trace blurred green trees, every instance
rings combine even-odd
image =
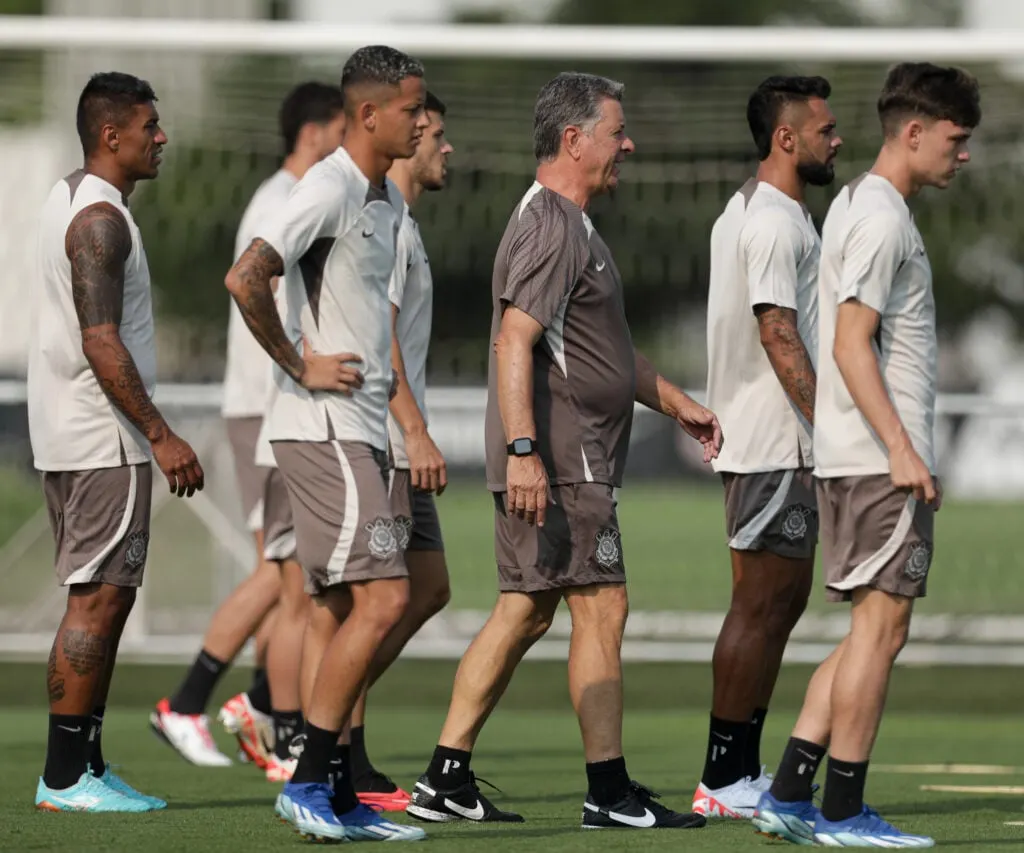
[[[713,63],[658,64],[591,61],[571,65],[625,81],[627,121],[638,150],[625,167],[616,197],[597,201],[592,212],[597,227],[612,248],[626,284],[627,306],[636,338],[644,346],[666,343],[667,371],[683,381],[701,382],[702,340],[686,341],[686,333],[704,322],[710,228],[730,195],[757,168],[744,117],[746,97],[770,73],[823,73],[833,82],[833,105],[844,141],[835,188],[811,191],[809,203],[819,222],[835,189],[871,164],[880,140],[873,105],[885,73],[884,65]],[[449,189],[425,196],[417,210],[437,286],[431,371],[432,381],[479,383],[484,377],[491,306],[490,281],[494,253],[509,216],[534,174],[531,139],[533,101],[540,86],[570,63],[430,59],[427,64],[429,86],[447,102],[449,137],[456,146]],[[132,204],[145,235],[163,317],[177,316],[221,336],[229,304],[221,280],[232,259],[234,232],[249,194],[277,165],[276,115],[278,102],[292,84],[306,78],[337,79],[344,56],[313,65],[308,58],[241,57],[223,61],[209,85],[208,102],[222,107],[208,110],[201,131],[172,141],[160,180],[144,187]],[[990,304],[1004,305],[1019,316],[1024,296],[1021,158],[1017,155],[1022,127],[1019,86],[992,68],[972,68],[983,79],[985,119],[975,147],[975,160],[947,193],[928,192],[912,203],[935,269],[941,324],[951,330]],[[552,13],[554,22],[693,25],[787,23],[859,24],[853,3],[836,0],[633,0],[561,0]],[[929,3],[928,18],[899,20],[901,24],[954,22],[954,2]]]

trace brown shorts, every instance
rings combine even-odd
[[[55,568],[60,584],[66,586],[89,583],[104,583],[121,587],[141,587],[148,550],[152,488],[152,470],[149,462],[135,465],[82,471],[50,472],[43,473],[43,491],[56,546]]]
[[[726,523],[730,549],[741,551],[766,551],[791,559],[808,559],[813,557],[818,537],[818,513],[813,474],[809,468],[746,474],[723,473],[725,491]]]
[[[934,511],[932,507],[893,487],[889,475],[873,475],[826,479],[818,481],[818,494],[821,517],[821,541],[827,601],[849,601],[855,588],[868,587],[911,598],[924,597],[934,546]]]
[[[298,559],[307,575],[306,591],[317,595],[338,584],[408,576],[388,495],[387,454],[361,442],[343,441],[312,442],[274,441],[275,458],[287,484],[294,521]]]
[[[505,493],[495,493],[495,549],[500,591],[537,592],[552,589],[579,587],[605,583],[626,583],[621,541],[612,486],[596,482],[552,486],[552,502],[547,508],[544,527],[538,528],[506,513]]]
[[[392,469],[391,474],[390,497],[392,510],[395,521],[400,528],[400,546],[403,551],[444,551],[444,547],[440,524],[433,494],[414,489],[411,483],[411,472],[407,469]]]
[[[225,419],[226,429],[235,464],[236,474],[242,502],[242,508],[247,527],[252,532],[263,529],[264,495],[268,478],[273,469],[257,466],[255,461],[256,449],[262,421],[261,417],[238,417]]]
[[[269,472],[263,498],[264,559],[277,562],[296,559],[296,542],[294,522],[286,482],[279,469],[272,468],[264,468]]]

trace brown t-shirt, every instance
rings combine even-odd
[[[497,253],[492,280],[493,305],[486,422],[487,481],[492,492],[505,490],[508,442],[521,436],[505,436],[498,403],[494,344],[505,308],[510,304],[532,316],[545,330],[533,350],[533,401],[538,450],[553,485],[592,482],[621,485],[628,449],[636,387],[634,349],[625,315],[621,278],[608,249],[581,207],[536,182],[513,212]]]

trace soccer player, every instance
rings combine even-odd
[[[756,174],[731,199],[712,230],[708,319],[708,404],[718,415],[728,440],[713,467],[723,476],[728,541],[732,566],[732,600],[713,654],[714,693],[703,777],[693,797],[693,811],[712,817],[750,818],[759,797],[771,784],[760,763],[760,736],[789,635],[804,610],[812,584],[817,521],[811,437],[817,350],[817,282],[820,240],[804,201],[806,185],[825,186],[834,179],[833,161],[841,144],[827,100],[831,87],[822,77],[770,77],[758,86],[748,101],[747,119],[761,161]]]
[[[299,558],[316,608],[306,631],[326,646],[308,705],[300,755],[293,777],[277,800],[277,811],[304,834],[325,840],[417,840],[424,832],[389,822],[356,798],[350,773],[335,774],[333,789],[328,783],[336,744],[364,684],[374,654],[403,617],[409,598],[409,582],[388,497],[387,411],[392,384],[390,283],[403,204],[400,193],[386,175],[394,160],[412,156],[427,124],[423,65],[398,51],[382,45],[358,49],[346,62],[342,76],[346,123],[343,145],[305,175],[277,215],[261,223],[254,241],[228,274],[226,282],[253,333],[287,375],[272,414],[269,435],[291,498]],[[288,318],[298,317],[302,337],[296,342],[286,336],[272,296],[271,278],[284,274]]]
[[[272,469],[255,464],[257,438],[270,391],[271,361],[247,328],[233,302],[229,323],[224,409],[245,511],[254,530],[260,562],[255,572],[245,579],[219,607],[212,619],[201,649],[185,678],[169,699],[162,699],[150,715],[153,729],[187,760],[201,766],[225,766],[232,761],[218,750],[210,734],[205,710],[217,682],[280,598],[289,611],[275,618],[266,633],[272,634],[278,621],[294,620],[291,596],[282,596],[283,559],[292,555],[280,551],[280,537],[263,538],[265,501],[271,500],[279,507],[288,503],[283,479]],[[339,147],[343,131],[342,93],[338,87],[307,81],[291,91],[282,104],[278,119],[285,155],[281,168],[259,186],[242,216],[235,243],[236,259],[248,248],[258,227],[283,206],[293,188],[308,169]],[[232,698],[218,715],[238,738],[241,751],[262,768],[270,770],[274,729],[271,725],[271,691],[266,679],[257,677],[256,689]],[[286,712],[298,713],[298,702],[295,696]],[[298,654],[290,666],[297,670]]]
[[[445,188],[448,156],[455,150],[445,137],[445,104],[429,91],[424,104],[429,123],[412,158],[396,160],[388,173],[406,201],[398,238],[396,259],[389,289],[393,324],[392,365],[398,380],[390,406],[388,428],[394,463],[391,486],[391,504],[410,580],[410,603],[400,623],[377,651],[366,682],[369,689],[396,659],[411,637],[450,601],[450,589],[441,530],[434,499],[448,485],[445,461],[427,429],[426,368],[432,321],[433,285],[429,262],[417,224],[410,212],[423,193]],[[410,795],[373,767],[365,748],[365,691],[351,716],[351,772],[360,801],[389,810],[405,810]]]
[[[890,70],[877,105],[885,141],[872,169],[843,188],[831,205],[823,229],[819,282],[820,334],[814,444],[826,593],[830,600],[852,602],[850,632],[812,676],[802,710],[771,787],[758,804],[753,823],[762,831],[804,844],[814,841],[832,847],[931,847],[933,839],[903,833],[863,804],[863,794],[870,756],[883,710],[892,666],[906,640],[914,601],[924,595],[933,551],[934,514],[942,500],[936,474],[934,436],[937,359],[936,317],[931,267],[907,201],[926,186],[945,188],[969,159],[967,143],[981,116],[978,83],[963,70],[906,62]],[[826,749],[830,752],[820,813],[811,802],[811,784]]]
[[[569,690],[581,727],[589,788],[582,811],[583,827],[700,827],[705,817],[675,812],[656,802],[654,793],[629,778],[622,749],[621,642],[627,614],[624,561],[613,492],[623,479],[635,400],[669,416],[703,443],[705,462],[717,455],[722,436],[715,416],[668,382],[634,349],[625,315],[621,280],[610,252],[586,212],[593,198],[616,187],[620,165],[635,146],[625,132],[621,84],[589,74],[563,73],[546,83],[537,99],[534,121],[536,181],[513,211],[497,253],[492,283],[493,313],[486,424],[487,478],[494,500],[499,599],[489,619],[461,661],[445,726],[430,764],[415,786],[408,813],[425,821],[459,820],[521,822],[521,815],[499,810],[481,794],[470,768],[472,748],[523,655],[546,632],[561,601],[567,602],[573,625],[569,656]]]
[[[37,786],[36,808],[54,811],[141,812],[165,807],[165,801],[139,794],[113,773],[104,759],[101,741],[103,716],[121,635],[143,577],[148,548],[153,458],[177,496],[190,496],[203,487],[204,475],[193,449],[172,431],[153,402],[156,368],[150,277],[141,236],[126,202],[138,181],[156,178],[167,138],[160,126],[150,84],[126,73],[95,74],[81,92],[75,120],[84,155],[84,167],[55,184],[42,210],[38,248],[38,283],[32,290],[34,324],[28,369],[30,437],[56,543],[56,573],[68,591],[67,606],[51,650],[47,670],[50,715],[45,771]]]

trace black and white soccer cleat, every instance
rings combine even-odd
[[[639,829],[658,828],[669,828],[684,829],[705,827],[706,818],[700,814],[676,812],[656,802],[660,795],[636,782],[631,782],[628,795],[617,803],[607,807],[599,807],[589,795],[585,801],[582,816],[582,829],[628,828]]]
[[[520,823],[525,821],[521,815],[499,809],[480,792],[475,775],[471,773],[469,781],[451,790],[443,790],[431,786],[426,774],[420,777],[411,793],[411,801],[405,810],[407,814],[421,821],[438,823],[465,820],[477,822],[497,822]]]

